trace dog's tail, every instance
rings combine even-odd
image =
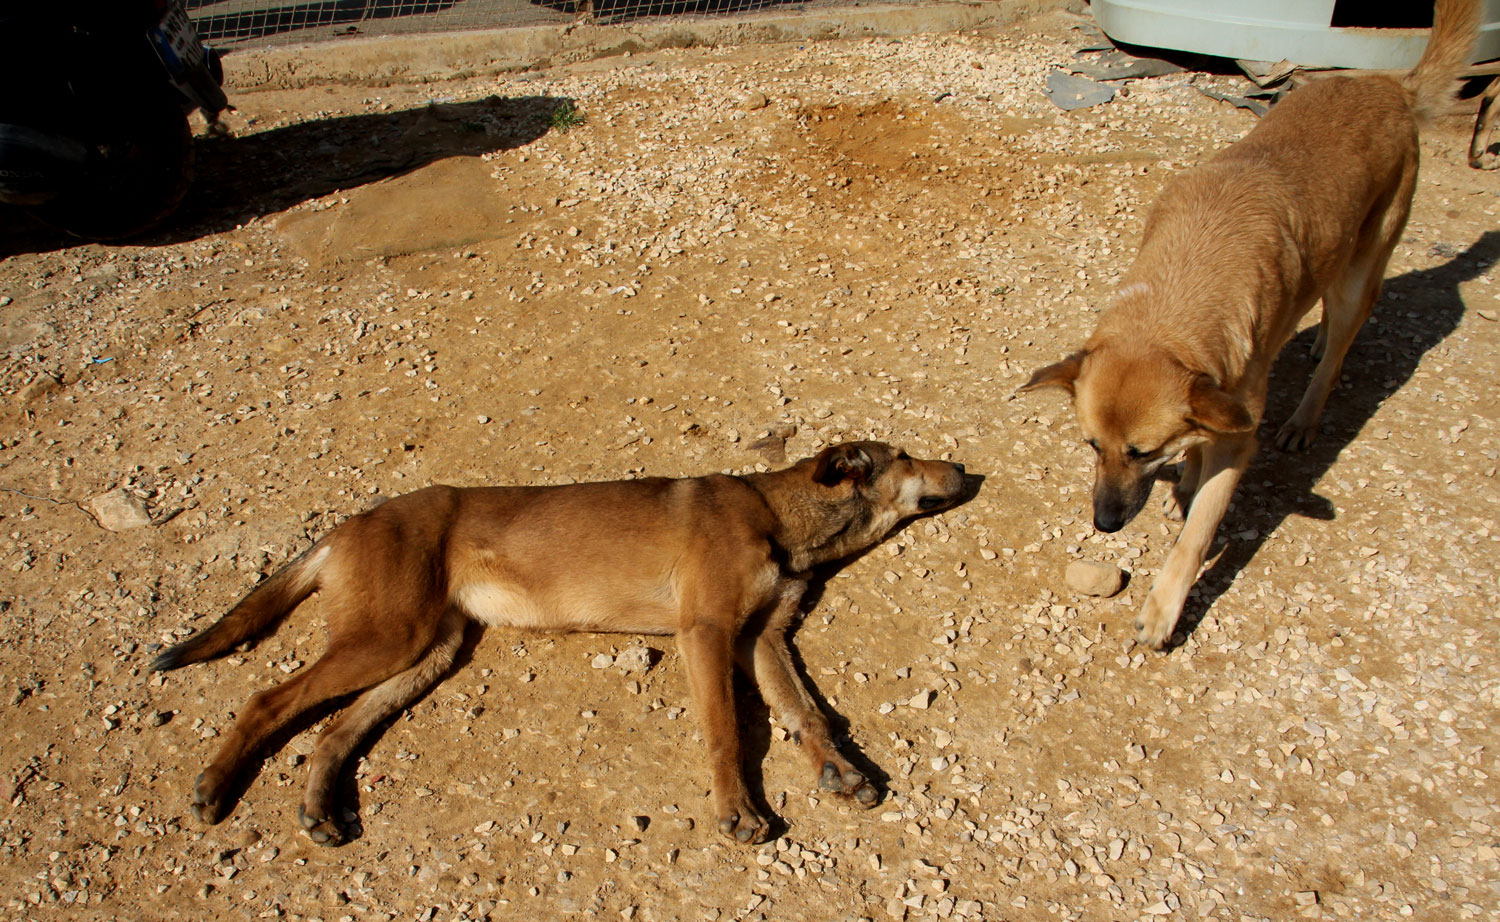
[[[325,539],[254,589],[215,624],[159,654],[151,663],[152,671],[164,671],[206,660],[225,653],[244,641],[256,636],[289,613],[319,587],[318,576],[331,550]]]
[[[1402,83],[1413,95],[1413,108],[1420,122],[1427,122],[1442,114],[1450,104],[1458,88],[1458,79],[1467,63],[1477,37],[1480,17],[1479,0],[1436,0],[1433,25],[1427,46],[1415,68],[1403,78]]]

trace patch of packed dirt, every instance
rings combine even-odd
[[[1009,397],[1028,374],[1081,342],[1128,260],[1162,180],[1244,133],[1254,120],[1192,88],[1221,78],[1192,73],[1142,80],[1108,106],[1062,114],[1040,95],[1045,73],[1086,41],[1064,14],[980,34],[665,52],[481,81],[236,93],[238,138],[202,142],[203,175],[177,226],[134,246],[71,245],[30,226],[6,233],[0,311],[0,564],[2,570],[0,882],[8,918],[497,919],[602,915],[627,919],[1083,919],[1490,918],[1500,902],[1496,767],[1497,274],[1496,183],[1464,166],[1465,126],[1457,118],[1428,132],[1416,208],[1376,315],[1355,346],[1315,447],[1300,456],[1263,451],[1222,529],[1219,554],[1194,593],[1182,644],[1162,655],[1135,648],[1130,623],[1177,529],[1151,507],[1121,534],[1090,527],[1088,456],[1060,399]],[[759,849],[724,844],[713,829],[702,745],[674,645],[661,638],[478,632],[453,673],[364,746],[345,780],[353,843],[322,849],[297,832],[296,811],[314,736],[304,724],[267,755],[226,822],[204,829],[186,811],[190,787],[249,694],[305,666],[322,644],[315,599],[260,644],[212,664],[151,675],[152,653],[210,621],[345,515],[428,483],[519,484],[743,470],[768,463],[749,444],[784,423],[792,458],[839,439],[870,436],[961,461],[988,479],[972,503],[911,525],[833,577],[793,640],[809,676],[858,753],[887,777],[888,797],[868,813],[822,797],[787,735],[743,689],[750,772],[784,829]],[[1075,596],[1061,575],[1078,558],[1119,563],[1131,580],[1112,600]],[[1280,361],[1267,426],[1289,414],[1311,370],[1308,329]],[[145,503],[153,525],[109,533],[81,507],[117,487]],[[644,644],[662,653],[649,669],[617,667],[614,657]],[[565,99],[588,121],[562,132]]]

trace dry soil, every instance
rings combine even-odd
[[[1133,646],[1131,620],[1177,529],[1153,506],[1115,537],[1089,525],[1089,456],[1060,397],[1010,398],[1029,372],[1080,343],[1128,261],[1161,182],[1249,130],[1255,118],[1197,92],[1238,78],[1192,72],[1136,81],[1109,105],[1063,114],[1041,96],[1045,74],[1091,40],[1063,13],[985,33],[659,52],[495,78],[234,93],[236,138],[200,141],[201,178],[177,225],[141,243],[83,246],[27,225],[6,232],[0,310],[0,595],[0,893],[7,919],[561,919],[579,914],[628,920],[1495,918],[1500,899],[1496,633],[1498,182],[1463,165],[1467,124],[1456,118],[1428,131],[1415,211],[1376,315],[1356,344],[1316,446],[1299,456],[1264,450],[1240,492],[1175,649],[1159,654]],[[343,516],[427,483],[516,484],[741,470],[777,461],[750,443],[778,426],[794,459],[837,439],[875,437],[964,462],[988,481],[967,506],[913,524],[831,578],[794,639],[807,672],[857,752],[886,779],[887,799],[868,813],[821,797],[798,751],[744,688],[749,770],[782,828],[759,849],[722,843],[713,828],[701,743],[675,649],[666,638],[477,632],[459,667],[362,750],[344,789],[355,841],[322,849],[297,832],[296,809],[314,734],[305,729],[266,754],[229,819],[204,829],[185,812],[191,784],[246,697],[316,658],[322,638],[315,600],[259,645],[214,663],[153,676],[152,652],[209,622]],[[1111,600],[1074,596],[1061,575],[1078,558],[1122,565],[1130,585]],[[1289,413],[1310,372],[1307,329],[1279,365],[1267,429]],[[152,525],[107,532],[84,509],[115,487],[145,503]],[[564,100],[586,119],[565,132]]]

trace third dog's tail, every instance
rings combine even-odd
[[[329,541],[325,539],[254,589],[223,617],[211,626],[163,652],[152,661],[151,670],[164,671],[213,658],[256,636],[290,612],[318,588],[318,576],[330,552]]]
[[[1433,25],[1428,43],[1417,65],[1401,82],[1414,96],[1413,106],[1419,121],[1427,122],[1442,114],[1451,102],[1458,87],[1458,79],[1467,63],[1477,37],[1480,17],[1479,0],[1436,0]]]

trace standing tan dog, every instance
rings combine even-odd
[[[1083,436],[1098,455],[1093,501],[1095,526],[1104,533],[1120,530],[1146,503],[1157,470],[1181,452],[1186,460],[1172,503],[1187,520],[1136,621],[1140,642],[1160,649],[1169,640],[1235,488],[1254,451],[1254,431],[1263,414],[1270,366],[1319,297],[1324,307],[1313,352],[1319,363],[1300,405],[1275,436],[1278,447],[1295,450],[1310,445],[1347,351],[1378,297],[1386,265],[1406,223],[1418,174],[1418,124],[1444,109],[1478,29],[1475,0],[1438,0],[1432,37],[1417,67],[1403,79],[1375,76],[1327,78],[1297,90],[1272,110],[1251,133],[1207,163],[1171,179],[1148,219],[1138,257],[1084,349],[1036,373],[1021,391],[1054,386],[1071,392]]]
[[[820,786],[871,807],[880,799],[875,787],[834,747],[827,720],[793,668],[785,639],[813,567],[871,548],[905,518],[951,506],[966,493],[963,465],[917,459],[880,442],[853,442],[834,446],[781,472],[675,479],[660,478],[548,487],[459,488],[435,486],[396,498],[341,524],[300,558],[263,583],[214,625],[158,656],[152,668],[169,669],[212,658],[261,633],[317,590],[326,599],[329,643],[324,656],[292,679],[253,696],[195,786],[191,809],[201,821],[214,823],[226,816],[229,784],[251,754],[277,729],[311,707],[354,692],[362,693],[319,737],[299,818],[311,837],[322,844],[342,841],[332,802],[335,781],[347,756],[369,729],[406,706],[450,666],[460,645],[465,620],[543,630],[677,634],[695,706],[701,713],[710,753],[719,830],[739,842],[761,842],[769,829],[745,789],[732,686],[734,662],[750,675],[820,773]]]

